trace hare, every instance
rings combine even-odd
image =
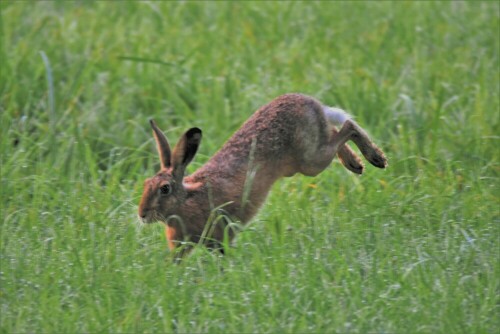
[[[354,122],[348,114],[339,109],[325,106],[312,97],[299,94],[285,94],[275,99],[255,112],[209,161],[191,175],[185,176],[185,169],[194,157],[202,139],[202,131],[198,128],[192,128],[185,132],[172,151],[167,140],[154,121],[150,120],[161,163],[161,170],[154,176],[146,180],[138,212],[140,220],[144,223],[160,221],[166,224],[166,235],[170,249],[173,250],[188,240],[188,244],[203,242],[207,247],[219,249],[226,235],[230,241],[235,233],[228,222],[235,221],[245,225],[255,214],[264,201],[274,182],[281,177],[289,177],[299,173],[309,176],[315,176],[325,169],[337,154],[345,168],[360,175],[365,169],[360,159],[345,143],[351,139],[366,159],[377,168],[386,168],[387,162],[384,153],[371,141],[363,129]],[[339,131],[335,125],[342,125]]]

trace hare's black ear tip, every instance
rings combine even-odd
[[[199,140],[202,136],[202,130],[196,127],[194,127],[190,129],[186,132],[187,137]]]
[[[149,124],[153,127],[156,125],[154,119],[149,119]]]

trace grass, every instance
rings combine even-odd
[[[343,2],[268,2],[223,3],[179,2],[24,2],[2,1],[1,6],[1,70],[0,91],[1,125],[1,212],[0,327],[3,332],[209,332],[494,333],[500,329],[499,179],[499,4],[494,2],[351,3]],[[140,227],[135,216],[143,180],[155,172],[159,165],[147,120],[153,116],[173,142],[187,127],[198,126],[204,130],[203,143],[190,171],[202,165],[255,109],[282,93],[296,91],[312,95],[328,104],[340,106],[352,112],[389,156],[390,168],[384,172],[368,166],[365,175],[357,178],[337,163],[315,178],[299,176],[277,182],[264,207],[222,259],[199,248],[179,266],[171,264],[161,225]]]

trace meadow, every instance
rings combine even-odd
[[[494,333],[500,331],[499,34],[500,3],[496,2],[196,2],[1,1],[0,30],[1,193],[0,282],[0,332],[5,333],[142,333]],[[221,257],[199,247],[178,266],[172,263],[161,224],[142,226],[136,219],[144,179],[153,175],[160,165],[147,119],[154,118],[173,143],[189,126],[204,129],[203,142],[189,172],[201,166],[257,108],[286,92],[301,92],[350,111],[388,156],[389,169],[380,170],[368,165],[363,176],[351,174],[337,161],[317,177],[296,176],[276,182],[264,207]]]

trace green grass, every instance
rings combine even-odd
[[[495,2],[348,3],[340,2],[213,3],[193,2],[1,2],[0,96],[1,208],[0,330],[6,332],[68,333],[77,332],[219,332],[494,333],[500,329],[499,58],[499,4]],[[367,165],[366,174],[358,178],[336,163],[314,179],[300,176],[277,182],[264,207],[222,259],[199,248],[179,266],[171,264],[161,224],[141,228],[135,217],[143,180],[155,173],[159,164],[147,120],[153,116],[173,142],[187,127],[198,126],[204,130],[204,141],[190,171],[202,165],[255,109],[284,92],[302,92],[351,111],[388,155],[390,166],[385,172]]]

